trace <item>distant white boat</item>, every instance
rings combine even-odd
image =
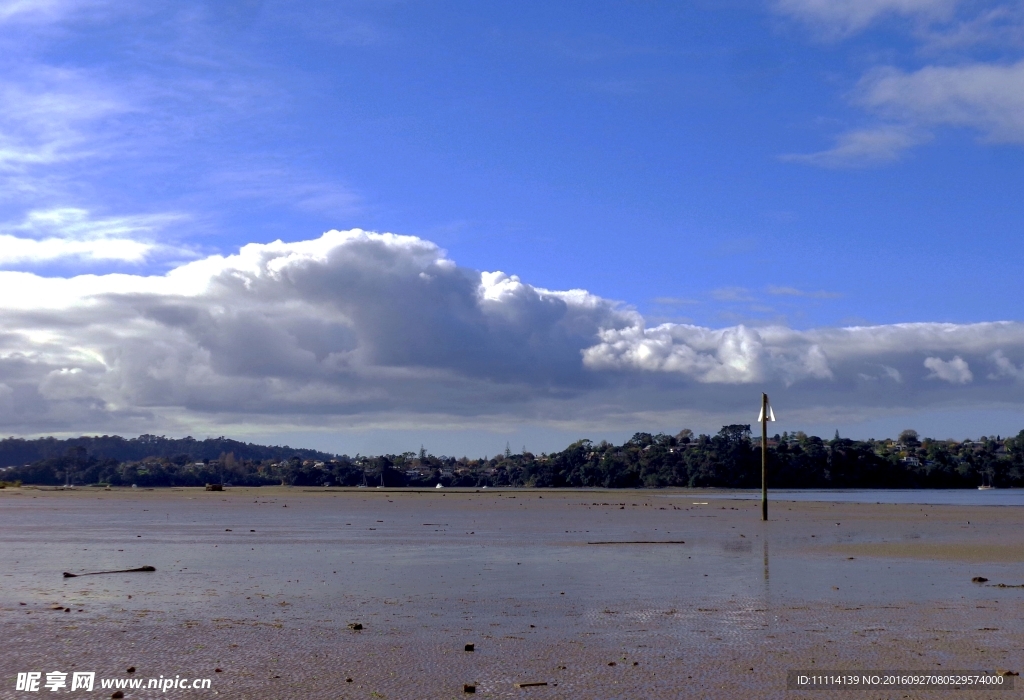
[[[979,485],[981,486],[977,486],[978,490],[989,490],[994,489],[994,487],[990,485]]]
[[[440,489],[444,488],[442,484],[438,483],[435,487],[436,489]]]

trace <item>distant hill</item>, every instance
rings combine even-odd
[[[138,461],[150,457],[166,458],[187,457],[190,461],[215,460],[231,452],[237,460],[284,460],[297,456],[304,460],[324,460],[332,458],[336,455],[315,450],[282,446],[268,446],[242,442],[221,437],[198,440],[191,437],[177,438],[149,435],[142,435],[136,438],[126,438],[118,436],[82,437],[63,439],[51,437],[33,439],[7,438],[0,441],[0,467],[19,466],[64,456],[73,448],[84,448],[89,456],[101,460],[115,460],[119,462]]]

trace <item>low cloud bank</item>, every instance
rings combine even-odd
[[[964,325],[928,323],[799,331],[783,327],[714,329],[676,323],[648,328],[641,313],[583,290],[553,291],[532,286],[513,275],[460,268],[435,245],[420,238],[355,231],[332,231],[315,240],[246,245],[236,255],[204,257],[154,277],[119,274],[48,278],[25,272],[0,272],[0,425],[8,434],[74,431],[148,432],[216,431],[218,425],[279,426],[431,426],[447,428],[521,423],[598,425],[666,411],[723,414],[750,403],[751,394],[767,389],[795,415],[840,407],[852,418],[881,410],[1022,405],[1024,396],[1024,323],[1007,322]]]

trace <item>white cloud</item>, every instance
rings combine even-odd
[[[939,128],[966,128],[978,133],[984,142],[1024,144],[1024,61],[1017,60],[1024,42],[1024,7],[1019,3],[966,3],[950,0],[779,0],[775,7],[783,13],[810,23],[829,38],[841,38],[863,29],[876,20],[888,16],[912,17],[918,20],[908,35],[918,46],[918,53],[939,64],[908,70],[882,65],[866,72],[850,95],[852,103],[867,110],[877,122],[839,135],[833,147],[819,152],[782,155],[783,160],[825,167],[861,167],[883,165],[897,160],[909,149],[931,140]],[[988,47],[984,60],[967,59],[965,48]],[[1015,58],[999,60],[990,57],[999,55]]]
[[[113,88],[86,71],[48,66],[34,62],[28,56],[32,51],[17,42],[6,41],[14,31],[0,24],[0,62],[0,155],[0,202],[6,200],[20,206],[51,206],[55,202],[68,201],[69,193],[94,189],[100,168],[123,154],[126,129],[118,123],[137,109]]]
[[[184,219],[182,215],[170,213],[108,217],[93,217],[86,209],[64,207],[29,212],[20,223],[0,225],[0,267],[42,264],[71,258],[80,262],[116,261],[137,264],[152,260],[155,256],[194,257],[188,250],[155,242],[155,235],[171,224]]]
[[[733,286],[735,287],[727,287],[716,289],[712,291],[712,297],[719,301],[736,302],[750,302],[755,300],[747,288]]]
[[[35,65],[20,66],[15,78],[9,74],[0,84],[0,101],[5,105],[0,114],[0,171],[16,171],[31,167],[97,155],[101,141],[94,129],[96,122],[130,111],[129,105],[79,71]]]
[[[903,383],[902,374],[895,368],[884,365],[880,365],[881,374],[877,374],[865,372],[858,373],[858,378],[864,381],[875,382],[883,379],[887,379],[898,384]]]
[[[980,132],[986,140],[1000,142],[1024,143],[1024,61],[1006,65],[978,63],[951,67],[929,66],[914,72],[904,72],[890,68],[871,73],[861,81],[861,100],[863,104],[889,117],[924,126],[949,126],[968,127]]]
[[[712,383],[793,382],[828,379],[841,383],[855,376],[876,377],[875,368],[881,367],[885,376],[899,383],[915,374],[911,369],[924,358],[925,367],[931,370],[930,378],[940,378],[953,383],[966,383],[974,379],[967,362],[960,355],[987,357],[994,347],[1019,348],[1024,341],[1024,324],[1004,322],[962,325],[930,323],[900,324],[886,326],[814,329],[805,332],[777,326],[758,328],[736,327],[717,330],[682,324],[666,324],[646,330],[641,324],[601,332],[601,342],[585,350],[584,363],[595,369],[639,370],[682,374],[702,383]],[[948,362],[931,355],[939,351],[961,353]]]
[[[145,261],[152,251],[153,245],[131,240],[119,239],[91,241],[80,241],[51,238],[40,240],[24,239],[0,233],[0,266],[9,267],[13,265],[36,264],[70,258],[91,262],[104,261],[118,261],[132,263],[140,263]]]
[[[894,381],[898,383],[902,383],[902,376],[900,372],[895,368],[883,365],[882,367],[883,371],[887,377]]]
[[[777,11],[804,21],[826,36],[833,38],[848,35],[863,29],[878,19],[890,16],[915,17],[930,20],[948,17],[957,4],[957,0],[776,0]]]
[[[0,429],[10,434],[60,430],[148,432],[187,425],[189,430],[225,431],[225,423],[252,434],[253,426],[447,426],[592,423],[616,424],[683,410],[723,416],[749,403],[751,392],[768,388],[791,415],[828,413],[841,404],[851,417],[883,407],[897,411],[936,405],[1024,404],[1021,383],[987,379],[972,383],[968,361],[1001,365],[995,357],[1024,357],[1024,323],[922,324],[796,330],[780,326],[711,328],[667,323],[651,328],[637,311],[581,290],[555,291],[535,287],[513,275],[460,268],[429,240],[357,231],[328,233],[315,240],[246,245],[236,255],[202,258],[155,276],[112,274],[46,278],[26,272],[0,272],[0,381],[11,397],[0,404]],[[926,382],[921,362],[943,382]]]
[[[992,379],[1009,378],[1020,380],[1024,380],[1024,365],[1018,367],[1008,359],[1002,350],[997,350],[990,357],[991,361],[996,365],[996,371],[988,376]]]
[[[60,20],[80,10],[100,5],[100,2],[85,0],[0,0],[0,24],[8,23],[35,24],[49,24]]]
[[[780,381],[788,383],[803,379],[829,379],[833,377],[827,356],[821,346],[798,332],[780,328],[752,329],[742,325],[718,330],[683,324],[663,324],[650,330],[637,324],[623,329],[605,329],[601,331],[600,342],[584,351],[584,365],[596,370],[627,369],[674,373],[684,375],[702,383],[723,384],[742,384],[767,381]]]
[[[832,168],[874,166],[897,160],[905,150],[929,140],[929,135],[906,125],[882,125],[874,127],[851,131],[841,135],[834,147],[826,150],[807,154],[788,154],[781,156],[782,160]]]
[[[285,94],[219,34],[211,17],[224,2],[208,8],[185,6],[168,9],[144,3],[112,3],[107,0],[0,0],[0,159],[0,198],[24,206],[52,206],[72,202],[115,202],[133,191],[137,197],[172,197],[186,189],[194,209],[216,196],[201,174],[215,167],[244,169],[243,155],[218,148],[249,126],[259,123],[261,130],[274,121],[265,117],[286,103]],[[293,206],[334,213],[351,210],[351,195],[338,185],[315,183],[291,183],[277,195]],[[87,60],[70,48],[89,36],[99,43]],[[265,148],[259,157],[269,160]]]
[[[905,72],[890,67],[873,70],[859,82],[856,101],[886,121],[879,125],[842,134],[833,148],[811,154],[786,154],[781,159],[827,167],[851,167],[879,165],[897,160],[906,150],[930,140],[935,129],[941,127],[967,128],[978,132],[984,141],[1024,144],[1024,60],[1010,64],[973,63],[959,66],[928,66],[912,72]]]
[[[931,27],[920,33],[924,50],[931,53],[975,47],[1019,47],[1024,45],[1024,4],[1012,2],[988,7],[982,7],[977,14],[949,24]]]
[[[41,277],[26,273],[0,272],[0,382],[9,380],[25,410],[5,420],[101,423],[125,415],[239,414],[288,416],[369,414],[398,410],[447,416],[521,410],[537,393],[574,394],[588,382],[579,355],[602,326],[614,327],[634,315],[585,292],[540,290],[502,273],[481,273],[456,267],[435,245],[416,238],[355,232],[332,232],[314,241],[245,246],[236,256],[212,257],[182,265],[163,276],[89,275],[66,279]]]
[[[797,288],[786,286],[778,286],[770,285],[767,289],[768,293],[775,296],[787,296],[826,299],[838,298],[842,296],[841,294],[824,290],[810,291],[801,290]]]
[[[973,381],[973,375],[969,368],[969,364],[959,356],[955,356],[952,360],[945,361],[937,357],[929,357],[924,360],[924,366],[931,371],[927,379],[939,379],[954,384],[965,384]]]
[[[0,225],[0,231],[14,231],[34,238],[55,237],[85,240],[132,237],[142,234],[150,235],[185,217],[179,214],[168,213],[97,218],[92,216],[88,210],[75,207],[61,207],[28,212],[20,223]]]
[[[697,305],[701,303],[697,300],[677,297],[666,297],[655,297],[652,301],[653,303],[665,306],[682,306]]]

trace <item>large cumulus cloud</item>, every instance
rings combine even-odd
[[[317,240],[244,246],[236,256],[216,256],[183,265],[162,276],[86,275],[63,280],[15,272],[0,272],[4,311],[0,328],[0,391],[12,398],[1,419],[10,432],[158,423],[168,415],[187,422],[201,416],[250,416],[252,420],[315,421],[318,416],[431,415],[442,421],[467,416],[521,413],[540,398],[577,396],[595,382],[581,362],[581,352],[602,330],[633,322],[633,314],[583,291],[553,292],[532,287],[514,276],[460,269],[433,244],[416,238],[358,231],[329,232]]]
[[[432,243],[418,238],[356,231],[331,231],[311,241],[247,245],[235,255],[194,260],[160,276],[106,275],[48,278],[21,272],[0,272],[0,426],[8,433],[67,431],[215,430],[214,425],[435,426],[497,425],[504,421],[594,424],[676,411],[723,414],[750,403],[752,392],[769,389],[796,411],[819,412],[839,405],[852,412],[940,405],[1019,405],[1024,397],[1024,325],[1010,322],[968,325],[916,324],[800,331],[782,327],[713,329],[672,323],[649,328],[636,310],[581,290],[552,291],[534,287],[512,275],[460,268]]]

